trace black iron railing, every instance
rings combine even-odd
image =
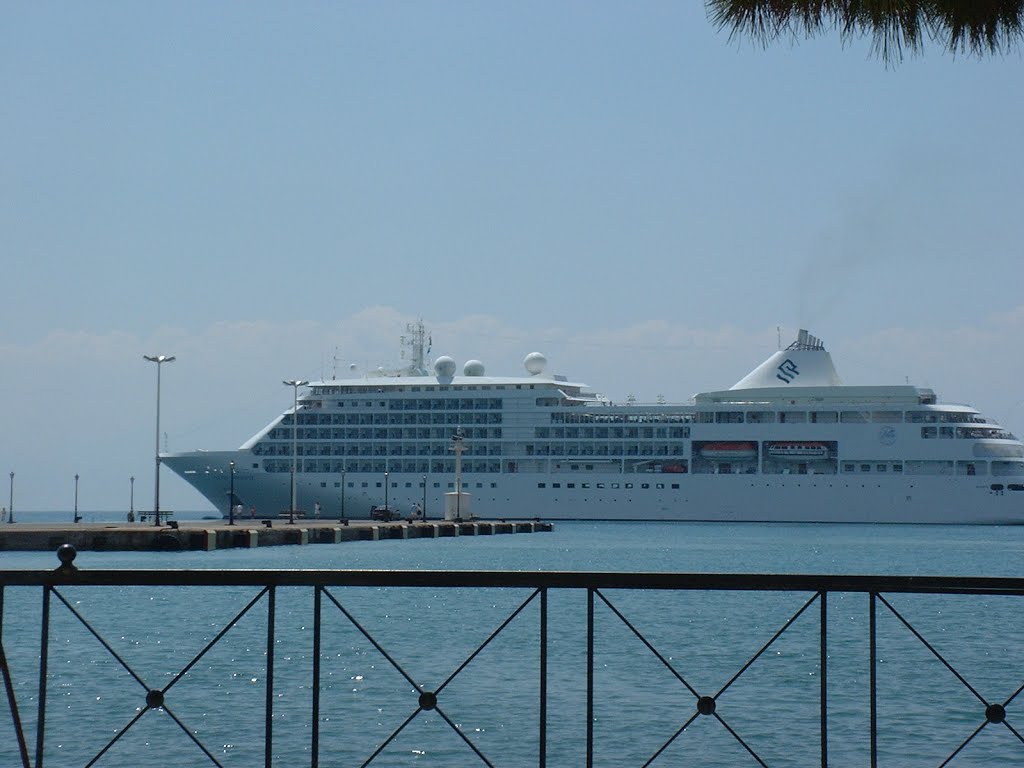
[[[3,679],[6,722],[0,723],[0,745],[13,733],[11,753],[23,768],[41,768],[54,762],[54,727],[68,733],[60,718],[68,716],[50,700],[56,675],[49,667],[51,650],[58,641],[51,620],[60,606],[63,620],[80,624],[138,692],[132,714],[80,764],[102,766],[114,748],[151,712],[160,711],[180,729],[201,765],[244,764],[204,742],[203,734],[180,713],[175,701],[176,689],[223,639],[251,616],[262,615],[263,652],[262,728],[246,727],[240,738],[261,742],[263,765],[322,765],[322,747],[337,738],[337,728],[321,709],[325,683],[325,616],[343,622],[401,677],[410,695],[401,697],[408,712],[385,734],[352,746],[355,757],[344,764],[382,765],[390,747],[423,715],[436,716],[464,751],[457,765],[522,765],[524,753],[541,768],[549,764],[552,703],[548,682],[552,675],[549,596],[566,592],[586,595],[585,618],[577,629],[560,626],[559,647],[575,646],[586,669],[582,701],[565,703],[573,691],[559,690],[558,710],[583,711],[579,765],[626,764],[601,752],[600,729],[626,726],[605,714],[619,690],[602,690],[598,676],[606,659],[625,654],[635,661],[638,649],[677,686],[683,704],[658,712],[675,723],[650,740],[635,765],[658,765],[685,742],[684,736],[701,720],[717,725],[751,765],[772,765],[759,744],[775,717],[770,701],[761,702],[764,723],[754,728],[724,715],[721,701],[797,625],[814,625],[815,641],[805,644],[802,663],[813,678],[814,722],[803,727],[801,749],[814,740],[813,761],[829,766],[830,695],[829,661],[851,641],[867,647],[868,681],[857,693],[844,692],[844,709],[858,699],[867,718],[869,765],[885,764],[879,746],[879,615],[890,616],[914,645],[945,668],[974,702],[959,709],[950,728],[957,732],[952,750],[922,758],[922,764],[945,765],[966,752],[988,728],[1007,735],[1016,764],[1024,765],[1024,742],[1013,706],[1024,688],[1024,670],[1000,662],[1000,677],[1015,680],[1009,695],[998,699],[985,695],[894,602],[893,595],[1021,597],[1024,593],[1024,579],[830,575],[302,570],[204,571],[146,570],[84,570],[74,567],[74,551],[67,546],[60,551],[62,565],[53,571],[0,571],[0,675]],[[159,682],[139,670],[68,594],[80,588],[154,588],[158,587],[255,588],[257,592],[183,665],[162,670]],[[397,587],[440,592],[456,589],[522,591],[485,639],[432,684],[425,683],[345,602],[346,589],[377,588],[383,601]],[[650,616],[642,623],[629,615],[636,598],[659,593],[779,593],[799,598],[773,629],[758,627],[756,649],[715,685],[694,681],[702,666],[663,648],[663,639],[652,638]],[[536,680],[520,682],[531,689],[533,723],[521,726],[522,749],[494,754],[451,713],[446,703],[448,690],[498,637],[529,615],[531,647],[516,651],[536,664]],[[312,595],[308,717],[299,725],[289,721],[287,737],[293,745],[298,731],[309,732],[300,757],[290,745],[287,758],[281,756],[275,709],[282,682],[275,678],[275,661],[280,655],[278,593],[292,588]],[[837,639],[829,607],[838,596],[867,595],[865,637],[853,637],[845,626]],[[4,646],[16,626],[20,644],[30,634],[38,639],[36,686],[29,687]],[[4,607],[5,589],[41,589],[41,616],[31,633],[25,627],[35,619]],[[597,647],[615,628],[631,645],[619,638],[609,647]],[[685,639],[684,648],[713,642],[713,638]],[[25,715],[34,699],[34,721]],[[843,623],[850,620],[850,610],[844,605]],[[973,626],[953,630],[969,634]]]

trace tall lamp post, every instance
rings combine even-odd
[[[133,475],[130,478],[130,512],[129,519],[133,521],[135,517],[134,512],[134,483],[135,479]]]
[[[390,518],[390,511],[388,502],[389,492],[389,481],[389,472],[385,470],[384,474],[385,496],[384,498],[385,502],[385,512]]]
[[[15,522],[14,517],[13,492],[13,487],[15,472],[11,470],[10,475],[10,489],[9,504],[8,508],[10,513],[9,516],[8,521],[13,524]]]
[[[340,515],[342,524],[346,523],[345,508],[346,477],[344,469],[341,473],[341,504]]]
[[[426,522],[427,516],[427,506],[426,502],[427,494],[427,476],[423,474],[423,497],[421,513],[422,522]]]
[[[294,524],[294,515],[296,504],[297,438],[297,387],[304,386],[310,382],[302,380],[295,380],[284,380],[283,383],[287,386],[293,386],[293,429],[292,452],[291,485],[290,505],[289,514],[289,523]]]
[[[234,514],[235,514],[234,491],[234,482],[235,464],[234,460],[229,462],[230,474],[229,507],[229,525],[235,525]]]
[[[79,478],[79,474],[76,473],[74,477],[75,481],[74,509],[74,523],[79,523],[82,519],[78,513],[78,500]]]
[[[464,442],[464,437],[462,428],[458,427],[452,438],[452,449],[455,454],[455,479],[456,501],[456,519],[461,521],[461,462],[462,454],[465,449]]]
[[[154,505],[154,526],[160,526],[159,490],[160,472],[160,451],[159,447],[160,429],[160,389],[162,364],[175,361],[175,356],[158,355],[154,356],[143,355],[144,359],[157,364],[156,414],[155,464]]]

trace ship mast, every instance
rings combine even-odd
[[[409,362],[404,371],[407,375],[420,376],[427,376],[426,361],[427,355],[429,355],[433,340],[428,336],[423,321],[419,320],[415,323],[407,323],[406,328],[406,335],[401,336],[402,358],[406,359],[406,349],[408,349],[408,356]]]

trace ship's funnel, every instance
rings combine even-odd
[[[785,350],[778,351],[733,386],[730,390],[789,387],[840,386],[842,382],[833,364],[831,357],[820,340],[801,329],[798,335],[798,339]]]

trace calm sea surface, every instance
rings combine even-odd
[[[811,598],[807,593],[680,593],[609,590],[595,607],[595,766],[656,766],[802,766],[819,764],[819,608],[813,604],[747,668],[743,667]],[[332,589],[323,606],[320,766],[362,765],[384,744],[371,766],[486,766],[466,744],[468,738],[494,766],[537,766],[538,600],[534,600],[448,684],[444,683],[531,594],[526,590]],[[59,599],[52,603],[45,766],[86,766],[117,733],[124,731],[95,766],[214,766],[180,724],[223,766],[261,766],[266,667],[266,602],[262,599],[167,692],[166,711],[145,709],[145,690],[164,687],[260,592],[253,588],[61,588],[57,590],[131,669],[129,673]],[[559,523],[553,533],[181,553],[79,553],[78,567],[198,569],[313,568],[635,571],[1024,576],[1024,527]],[[938,766],[985,721],[982,701],[1005,703],[1024,683],[1024,604],[1011,597],[888,595],[892,608],[878,611],[878,708],[880,765]],[[868,597],[834,593],[828,597],[829,763],[836,766],[868,766]],[[566,590],[550,594],[548,766],[584,766],[586,727],[586,593]],[[313,595],[309,589],[282,588],[277,592],[273,764],[309,766]],[[30,739],[35,733],[41,590],[9,587],[5,591],[3,639]],[[949,764],[959,766],[1024,766],[1024,707],[1013,697],[1004,724],[988,724]],[[19,764],[6,697],[0,699],[0,767]],[[0,569],[55,568],[53,553],[1,552]],[[392,741],[386,741],[418,708],[411,684],[387,657],[427,690],[440,690],[437,711],[418,713]],[[716,714],[692,721],[698,696],[716,696]],[[28,515],[23,520],[63,520],[70,514]],[[921,640],[941,654],[955,674]]]

